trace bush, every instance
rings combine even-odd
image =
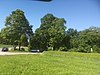
[[[71,52],[78,52],[78,49],[76,48],[72,48],[67,51]]]
[[[25,49],[23,48],[21,48],[21,51],[25,51]]]
[[[95,45],[93,47],[93,52],[100,53],[100,48]]]
[[[28,47],[28,51],[31,51],[32,47],[29,43]]]
[[[91,51],[91,47],[89,46],[84,46],[86,47],[79,46],[78,51],[79,52],[90,53]]]
[[[48,47],[48,51],[51,51],[52,49],[52,47]]]
[[[79,46],[78,48],[74,48],[67,50],[70,52],[77,52],[90,53],[91,51],[91,46],[87,45],[87,46],[82,47],[84,46]]]
[[[86,49],[80,46],[78,49],[78,52],[82,52],[87,53],[87,51],[85,50]]]
[[[67,51],[67,47],[61,47],[60,46],[59,51]]]

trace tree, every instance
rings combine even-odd
[[[19,51],[20,49],[20,47],[23,46],[28,46],[28,39],[27,41],[28,37],[27,39],[26,34],[22,34],[18,43],[19,47]]]
[[[2,39],[1,34],[0,32],[0,45],[2,43]]]
[[[78,37],[78,31],[76,29],[70,28],[68,29],[66,35],[67,33],[67,37],[68,41],[66,42],[68,42],[67,46],[68,44],[69,49],[72,48],[76,47],[77,49],[78,43],[77,39]]]
[[[74,50],[79,52],[91,52],[91,48],[93,48],[93,50],[94,52],[100,52],[100,28],[97,27],[91,27],[82,31],[78,32],[78,35],[77,35],[76,31],[74,32],[75,34],[73,35],[73,30],[71,30],[72,33],[71,33],[71,35],[70,35],[71,38],[70,38],[70,45],[71,45],[71,49],[73,49],[74,48]],[[68,32],[69,32],[69,29]],[[77,48],[75,49],[75,48]],[[78,49],[76,50],[76,49]]]
[[[38,47],[43,49],[46,50],[50,47],[52,47],[52,50],[56,50],[60,48],[62,46],[64,46],[63,43],[62,44],[64,37],[65,39],[66,33],[65,31],[66,27],[64,24],[67,22],[62,18],[58,18],[56,17],[52,14],[47,14],[42,18],[41,19],[41,24],[39,28],[37,29],[36,30],[34,36],[36,37],[37,41],[38,44],[39,42]]]
[[[7,33],[8,33],[8,31],[9,27],[5,28],[4,27],[1,31],[1,43],[4,44],[8,44],[12,41],[8,39],[9,37]]]
[[[3,37],[5,37],[10,40],[10,43],[13,44],[15,40],[16,41],[20,41],[20,37],[24,34],[32,35],[30,34],[34,33],[32,31],[32,26],[30,26],[28,21],[25,16],[23,11],[19,9],[16,10],[11,12],[13,13],[10,14],[10,15],[6,17],[5,26],[7,27],[1,30],[1,35],[2,33]]]
[[[80,42],[85,42],[83,43],[91,47],[92,48],[96,47],[97,48],[99,49],[97,50],[93,49],[96,51],[94,52],[100,52],[100,28],[98,27],[91,27],[89,28],[84,30],[80,32],[80,36],[79,36],[81,40]],[[85,47],[86,47],[86,46],[85,45]],[[89,50],[90,50],[90,49],[89,48]]]

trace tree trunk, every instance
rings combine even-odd
[[[21,46],[22,45],[19,45],[19,51]]]

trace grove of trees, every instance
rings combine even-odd
[[[28,46],[30,51],[32,49],[37,49],[45,51],[51,50],[54,51],[66,51],[83,52],[87,53],[91,52],[91,47],[93,50],[93,52],[97,52],[100,53],[100,27],[91,27],[82,31],[77,31],[77,30],[72,28],[66,29],[67,27],[65,26],[66,22],[67,21],[63,18],[59,18],[55,16],[54,15],[49,13],[43,16],[45,17],[41,18],[41,22],[40,27],[36,29],[34,33],[33,34],[32,27],[29,23],[25,16],[23,11],[19,9],[18,9],[14,11],[8,16],[6,17],[5,26],[6,27],[2,29],[0,33],[0,44],[10,44],[14,46],[14,49],[16,49],[16,45],[19,45],[19,49],[20,51],[20,46]]]

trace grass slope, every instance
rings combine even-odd
[[[0,75],[100,75],[100,54],[92,53],[91,54],[87,53],[88,54],[82,53],[66,52],[44,52],[43,54],[29,55],[14,55],[4,56],[0,56]]]

